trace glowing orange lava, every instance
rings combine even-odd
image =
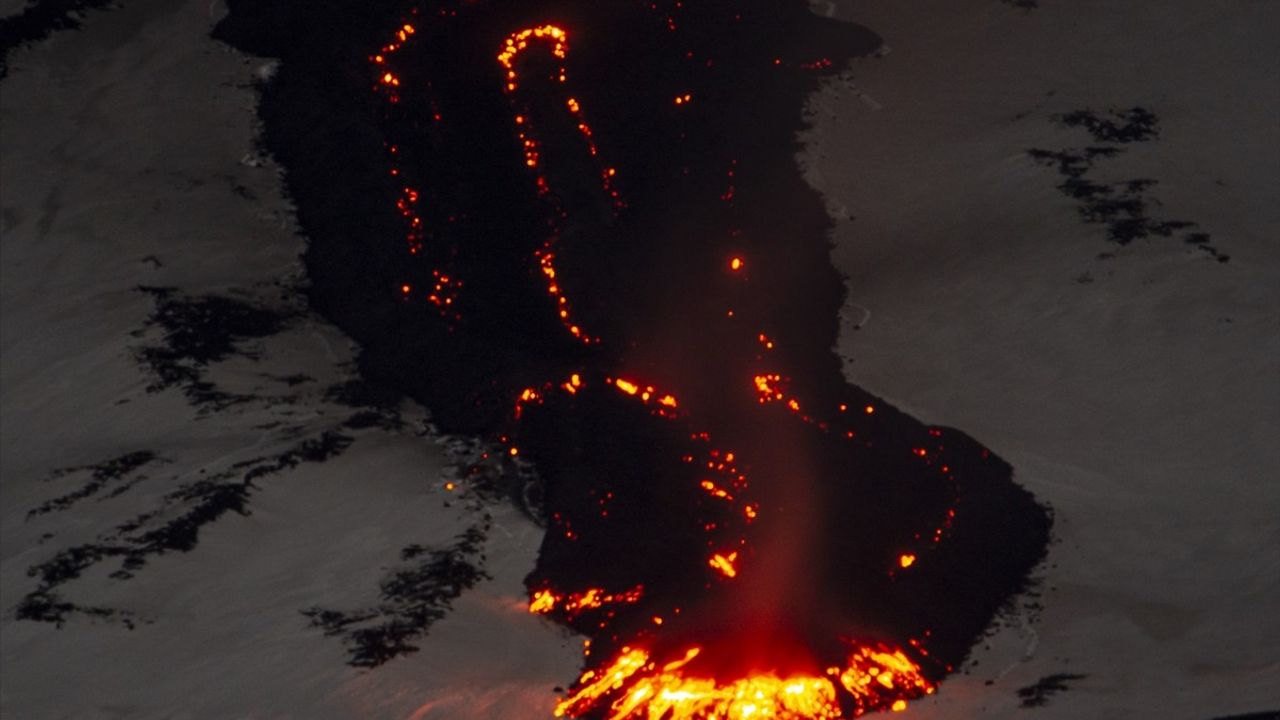
[[[374,89],[383,95],[390,106],[400,104],[401,77],[390,67],[395,57],[418,31],[411,23],[404,23],[394,31],[394,39],[381,47],[379,52],[368,58],[372,64],[375,81]],[[409,283],[400,284],[401,295],[406,300],[422,298],[434,305],[443,316],[456,320],[462,319],[454,307],[464,283],[437,267],[430,271],[433,281],[429,289],[417,293]],[[423,249],[426,238],[425,223],[418,207],[422,194],[419,188],[404,184],[394,205],[407,226],[405,240],[409,254],[418,255]],[[391,160],[389,174],[399,180],[404,180],[407,171],[400,163],[398,145],[389,142],[385,147]]]
[[[663,417],[674,417],[674,411],[679,407],[679,403],[674,395],[658,391],[654,386],[648,385],[643,386],[636,382],[624,379],[605,378],[605,382],[612,385],[625,394],[636,398],[646,404],[653,402],[659,407],[653,408],[653,414]]]
[[[760,717],[781,720],[825,720],[845,717],[842,705],[852,708],[852,717],[876,710],[904,711],[908,699],[932,694],[936,687],[922,676],[919,668],[903,652],[879,645],[862,645],[853,650],[845,666],[828,668],[825,675],[794,675],[783,677],[767,672],[726,681],[682,672],[703,653],[700,647],[689,648],[682,658],[660,665],[652,660],[648,650],[625,647],[611,665],[598,671],[588,671],[579,678],[575,691],[557,705],[554,715],[576,717],[590,711],[606,709],[608,720],[753,720]]]
[[[728,578],[736,577],[737,573],[737,569],[735,564],[738,558],[738,552],[734,551],[726,554],[715,553],[709,561],[709,565]]]
[[[530,613],[539,614],[547,614],[557,610],[571,619],[587,611],[598,609],[615,604],[631,604],[639,601],[643,595],[643,587],[637,586],[624,592],[609,593],[599,588],[591,588],[583,592],[560,595],[549,589],[534,591],[528,607]]]
[[[519,30],[506,37],[496,60],[505,72],[505,92],[513,96],[521,86],[517,66],[520,55],[527,50],[532,42],[540,42],[548,46],[552,55],[559,60],[564,60],[569,52],[568,33],[559,26],[548,24]],[[586,344],[598,343],[599,339],[587,334],[580,325],[572,319],[572,309],[556,276],[554,236],[535,254],[546,283],[547,291],[556,301],[558,314],[562,324],[575,338]],[[517,137],[522,145],[526,167],[537,172],[541,162],[540,145],[524,112],[518,110],[513,117]],[[573,118],[591,156],[596,158],[599,154],[590,126],[586,123],[580,102],[575,97],[568,97],[564,104]],[[614,184],[618,170],[612,167],[603,167],[600,171],[601,187],[614,205],[615,212],[626,206]],[[534,179],[538,194],[552,200],[550,186],[545,176],[539,173]],[[565,68],[562,64],[557,70],[556,79],[563,84],[567,79]]]

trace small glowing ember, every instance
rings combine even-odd
[[[756,375],[753,380],[757,393],[759,402],[763,404],[774,401],[783,401],[786,397],[781,387],[783,380],[780,374],[768,374]]]
[[[700,484],[701,487],[713,496],[730,501],[734,500],[733,499],[732,495],[722,488],[718,487],[716,484],[709,480],[703,480]]]
[[[674,395],[661,392],[651,385],[642,385],[634,381],[618,378],[606,378],[605,383],[614,385],[618,390],[647,404],[654,400],[660,407],[654,409],[654,414],[663,417],[674,417],[673,411],[680,406]]]
[[[717,570],[727,577],[732,578],[737,575],[737,570],[735,564],[738,557],[738,552],[734,551],[727,554],[714,554],[709,561],[709,565]]]

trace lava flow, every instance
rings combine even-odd
[[[552,709],[557,717],[660,720],[854,717],[873,711],[898,711],[936,690],[1041,556],[1048,524],[1044,511],[1010,480],[1010,468],[961,432],[923,425],[846,381],[830,348],[842,289],[826,254],[822,208],[799,180],[788,152],[801,98],[853,48],[874,49],[872,35],[810,16],[801,2],[617,2],[573,7],[570,19],[550,21],[529,6],[508,12],[477,2],[416,5],[370,58],[372,86],[384,104],[387,169],[405,239],[395,287],[404,303],[404,323],[439,341],[387,343],[426,368],[451,367],[454,376],[415,376],[411,384],[442,421],[496,439],[504,463],[528,463],[540,477],[533,510],[548,526],[536,567],[528,578],[528,610],[589,636],[582,674]],[[796,52],[786,33],[812,37],[817,53]],[[421,300],[433,310],[431,325],[412,313]]]
[[[579,680],[577,691],[557,706],[555,715],[573,714],[599,706],[604,698],[617,697],[609,706],[609,718],[619,720],[630,717],[659,718],[722,718],[726,720],[745,720],[749,718],[780,718],[784,719],[835,718],[843,717],[836,686],[849,694],[856,716],[873,709],[906,710],[906,697],[932,693],[935,688],[920,674],[918,666],[900,651],[862,646],[850,655],[847,666],[827,668],[826,677],[797,675],[783,678],[772,674],[758,674],[727,681],[685,675],[684,668],[701,654],[701,647],[690,648],[682,658],[658,667],[645,650],[626,648],[612,664],[600,670],[588,670]]]
[[[630,717],[669,718],[841,718],[843,704],[856,715],[875,709],[905,710],[907,699],[934,692],[934,686],[923,677],[917,664],[900,650],[858,645],[843,665],[828,667],[825,676],[797,675],[781,678],[771,672],[754,671],[726,679],[691,674],[687,668],[703,651],[702,647],[689,648],[681,659],[658,665],[644,649],[625,647],[610,665],[583,673],[572,695],[558,705],[554,714],[580,716],[608,708],[609,717],[619,720]],[[552,589],[535,590],[530,603],[530,613],[559,612],[564,621],[572,621],[584,612],[619,603],[635,603],[641,598],[641,586],[615,595],[596,588],[560,596]],[[556,59],[564,62],[568,51],[568,33],[556,25],[542,25],[512,33],[497,58],[505,73],[506,91],[513,94],[519,87],[518,59],[531,42],[544,41]],[[540,268],[549,280],[548,291],[558,302],[558,312],[572,336],[591,341],[569,317],[568,303],[558,287],[551,248],[547,245],[538,253]],[[605,383],[644,403],[656,399],[656,414],[666,416],[664,409],[679,406],[674,396],[630,380],[606,378]],[[538,171],[542,152],[524,112],[517,111],[514,121],[528,168]],[[727,548],[711,553],[706,565],[726,579],[737,579],[740,550]],[[599,155],[578,101],[571,97],[565,102],[593,157]],[[698,485],[714,498],[734,503],[733,493],[709,479],[702,479]],[[625,207],[612,183],[614,168],[601,171],[602,188],[619,209]],[[539,195],[552,196],[551,186],[544,175],[536,176]],[[741,514],[746,523],[758,517],[758,504],[747,504]],[[745,477],[729,470],[735,492],[745,489]],[[617,614],[607,610],[596,629],[607,630]],[[723,525],[712,520],[702,527],[714,538]],[[527,389],[520,394],[520,403],[539,398],[537,390]],[[567,75],[562,64],[555,70],[554,80],[564,84]],[[707,461],[708,471],[724,471],[725,462]],[[730,262],[731,271],[741,271],[745,261],[735,256]],[[577,375],[565,386],[573,395],[581,385]],[[676,98],[677,106],[691,100],[687,93]],[[717,646],[718,652],[734,652],[731,644]],[[663,626],[661,615],[652,616],[655,628]],[[765,376],[757,376],[756,385],[767,388]],[[566,528],[566,538],[575,539],[573,530]],[[725,542],[712,539],[707,542],[713,547]],[[746,546],[746,539],[739,539],[737,545]],[[788,404],[798,411],[795,399]]]

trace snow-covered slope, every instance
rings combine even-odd
[[[524,611],[522,579],[532,564],[542,531],[511,506],[445,487],[466,449],[431,439],[422,410],[382,399],[352,376],[352,343],[304,309],[298,237],[274,167],[254,151],[254,78],[270,69],[207,38],[221,11],[218,4],[145,2],[89,14],[83,28],[14,54],[0,102],[3,208],[0,319],[0,678],[0,715],[9,718],[375,718],[542,717],[555,699],[551,688],[575,674],[580,644]],[[433,586],[428,564],[439,553],[486,574],[452,603],[452,613],[406,641],[421,649],[371,670],[353,667],[354,635],[326,636],[302,611],[315,608],[371,617],[350,629],[404,620],[419,608],[384,584],[400,572],[448,603],[453,592]],[[471,527],[488,539],[461,551],[457,537]]]
[[[849,282],[841,345],[848,377],[920,418],[965,429],[1015,465],[1018,480],[1055,509],[1057,541],[1042,572],[1042,611],[1017,616],[978,653],[968,674],[944,683],[938,698],[911,706],[910,717],[1199,718],[1280,708],[1280,554],[1280,443],[1280,92],[1276,2],[1140,3],[1041,0],[1034,9],[988,0],[909,2],[815,3],[815,9],[872,27],[888,44],[880,57],[857,62],[810,104],[814,125],[802,163],[838,221],[833,256]],[[1055,162],[1038,163],[1027,150],[1079,151],[1108,147],[1082,178],[1124,196],[1123,180],[1152,179],[1141,191],[1148,219],[1199,224],[1121,246],[1109,240],[1107,223],[1086,223]],[[1083,109],[1101,120],[1136,107],[1154,112],[1157,136],[1141,142],[1107,142],[1064,116]],[[1022,708],[1016,691],[1057,673],[1068,690],[1033,712]],[[1200,231],[1225,262],[1185,239]]]

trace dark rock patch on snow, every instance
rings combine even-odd
[[[303,611],[313,627],[321,628],[326,635],[344,637],[350,651],[349,664],[358,667],[376,667],[396,657],[418,651],[412,641],[426,635],[431,625],[445,616],[458,596],[489,576],[483,569],[483,548],[489,526],[486,522],[469,528],[445,548],[430,550],[420,545],[409,545],[400,551],[401,565],[388,571],[379,584],[381,601],[372,607],[346,611],[314,607]]]
[[[236,463],[226,470],[181,486],[161,498],[157,506],[99,535],[95,541],[64,548],[52,557],[29,568],[26,575],[38,579],[38,586],[19,603],[15,614],[20,619],[54,623],[60,626],[74,613],[103,619],[122,618],[132,627],[132,615],[115,609],[83,606],[64,600],[57,592],[61,587],[79,578],[89,569],[109,560],[119,559],[119,567],[110,577],[118,581],[130,579],[154,557],[175,552],[189,552],[197,546],[201,529],[232,513],[244,516],[250,514],[249,499],[257,488],[256,481],[295,467],[304,462],[323,462],[345,452],[353,438],[334,432],[326,432],[303,441],[281,454]]]
[[[212,363],[222,361],[234,354],[253,359],[257,355],[245,345],[245,341],[269,337],[282,331],[295,314],[290,311],[282,311],[254,305],[238,299],[215,295],[188,296],[173,288],[142,286],[138,290],[153,296],[156,308],[147,322],[147,328],[158,328],[162,334],[159,342],[144,346],[136,351],[139,361],[149,368],[155,379],[147,388],[150,393],[179,387],[194,405],[205,411],[219,410],[252,398],[245,395],[229,393],[217,388],[204,377],[204,370]],[[146,335],[145,329],[135,334]]]
[[[1055,116],[1055,120],[1068,127],[1081,127],[1087,130],[1097,142],[1118,143],[1145,142],[1158,137],[1158,117],[1147,108],[1135,107],[1127,110],[1112,110],[1106,115],[1101,115],[1089,110],[1079,110]]]
[[[1040,707],[1048,703],[1049,699],[1054,695],[1069,689],[1068,683],[1085,679],[1088,675],[1064,673],[1058,673],[1043,677],[1033,684],[1016,690],[1017,694],[1021,700],[1020,706],[1024,708]]]
[[[1117,157],[1126,151],[1117,145],[1150,141],[1158,137],[1158,117],[1148,109],[1137,107],[1127,110],[1113,110],[1103,116],[1087,109],[1054,116],[1055,120],[1068,127],[1086,129],[1097,144],[1078,149],[1070,148],[1056,151],[1038,148],[1030,148],[1027,155],[1040,164],[1056,169],[1063,179],[1057,187],[1060,192],[1076,201],[1078,213],[1086,223],[1106,226],[1108,240],[1123,247],[1137,240],[1180,235],[1185,242],[1221,263],[1229,262],[1230,257],[1210,244],[1210,234],[1198,230],[1197,223],[1184,220],[1167,220],[1154,216],[1153,209],[1161,204],[1148,192],[1159,183],[1148,177],[1107,182],[1099,180],[1094,172],[1098,161]],[[1112,253],[1102,253],[1098,259],[1114,257]]]
[[[113,486],[111,491],[104,497],[116,497],[126,492],[136,483],[147,478],[143,474],[134,475],[141,467],[154,462],[165,462],[153,452],[144,450],[132,452],[92,465],[63,468],[54,471],[46,482],[76,474],[89,473],[89,479],[79,488],[47,501],[27,512],[27,518],[67,509],[79,501],[97,494],[109,485]],[[131,475],[135,476],[126,481]]]

